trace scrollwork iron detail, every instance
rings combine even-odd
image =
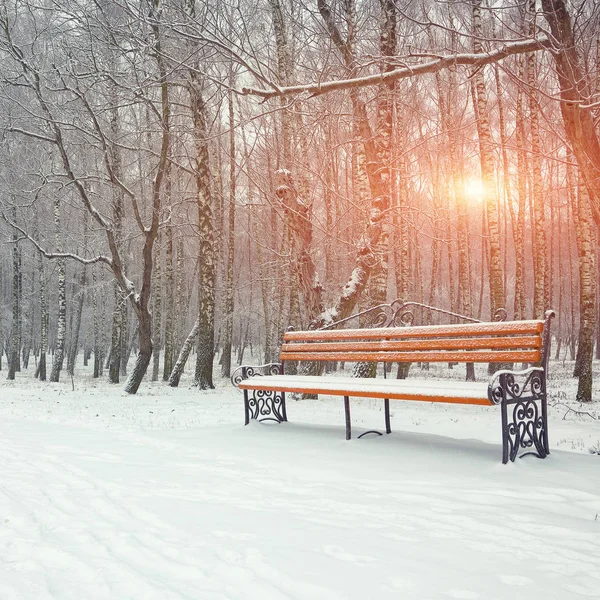
[[[508,423],[506,435],[508,447],[507,448],[508,457],[511,461],[515,460],[520,448],[527,450],[535,448],[535,452],[526,452],[535,454],[540,458],[545,458],[548,452],[544,442],[546,435],[546,424],[544,416],[537,403],[534,399],[522,401],[515,404],[512,411],[512,420]]]
[[[494,321],[499,322],[503,322],[507,320],[508,316],[508,314],[505,308],[499,308],[495,311],[494,316]]]
[[[534,399],[540,399],[545,392],[544,388],[545,374],[544,370],[538,367],[534,367],[521,371],[500,370],[495,373],[488,386],[488,397],[491,403],[498,405],[505,401],[518,401],[527,399],[524,396],[528,391]],[[523,384],[516,380],[516,377],[525,377]]]
[[[540,458],[544,458],[549,454],[547,414],[547,402],[545,384],[545,370],[536,366],[522,371],[498,371],[490,383],[488,389],[488,397],[493,404],[501,404],[503,437],[503,463],[515,460],[520,450],[525,450],[523,455],[534,454]]]
[[[242,381],[251,377],[258,376],[278,375],[283,373],[283,368],[281,363],[268,363],[263,365],[251,366],[245,365],[236,368],[231,375],[230,379],[232,384],[237,388]]]
[[[287,420],[285,400],[285,392],[262,390],[247,390],[243,390],[244,399],[245,425],[248,425],[250,418],[260,421],[273,421],[281,423]],[[239,389],[239,384],[243,381],[250,378],[259,376],[270,376],[283,374],[283,363],[267,363],[267,364],[252,366],[247,365],[238,367],[231,375],[231,381],[234,386]]]
[[[349,322],[356,319],[367,320],[371,328],[382,328],[413,325],[415,321],[414,310],[436,314],[442,314],[455,320],[473,323],[480,323],[480,320],[440,308],[417,302],[405,302],[397,299],[388,304],[381,304],[359,312],[321,328],[313,327],[317,329],[326,330],[344,326]],[[506,310],[502,308],[495,312],[495,321],[501,321],[506,320],[507,316]]]
[[[253,390],[248,396],[247,406],[248,404],[249,417],[260,422],[265,421],[273,421],[281,423],[287,420],[285,408],[285,392],[262,390]]]

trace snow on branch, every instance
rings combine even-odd
[[[9,226],[21,233],[27,240],[29,240],[42,255],[49,259],[71,259],[86,265],[98,263],[102,263],[106,264],[110,267],[112,267],[112,260],[106,256],[101,255],[88,259],[84,258],[72,253],[56,252],[48,252],[33,238],[23,229],[15,223],[10,220],[3,212],[2,214],[3,218]]]
[[[435,72],[458,65],[469,65],[478,67],[487,64],[498,62],[509,56],[537,51],[551,47],[551,42],[546,36],[533,39],[520,40],[504,44],[499,48],[488,52],[445,55],[432,60],[396,69],[386,72],[349,79],[305,84],[283,87],[272,85],[274,89],[242,88],[242,94],[258,96],[266,100],[275,97],[281,97],[295,95],[306,92],[314,96],[338,90],[375,85]]]

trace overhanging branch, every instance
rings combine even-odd
[[[349,79],[339,80],[317,83],[303,84],[272,89],[248,88],[242,88],[243,95],[254,95],[267,100],[271,98],[297,95],[305,92],[314,96],[334,91],[375,85],[435,72],[458,65],[467,65],[477,67],[501,61],[509,56],[533,52],[549,48],[552,44],[546,36],[534,39],[521,40],[505,44],[499,48],[483,53],[473,53],[445,55],[430,61],[423,62],[410,66],[395,69],[391,71]]]

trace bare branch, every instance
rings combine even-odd
[[[19,133],[26,136],[55,144],[56,142],[55,138],[53,138],[29,131],[16,127],[8,127],[5,131],[10,132]]]
[[[83,264],[87,265],[99,263],[103,263],[112,268],[112,260],[106,256],[100,255],[93,258],[87,259],[84,258],[72,253],[56,252],[48,252],[32,237],[23,229],[11,220],[2,212],[2,217],[7,224],[22,234],[25,239],[29,240],[42,255],[49,259],[71,259]]]
[[[303,84],[272,89],[242,88],[242,94],[258,96],[266,100],[275,97],[281,97],[300,94],[306,92],[314,96],[334,91],[375,85],[435,72],[459,65],[482,66],[500,61],[509,56],[538,51],[549,48],[551,44],[547,37],[533,39],[521,40],[505,44],[499,48],[488,52],[446,55],[437,59],[390,71],[356,78],[317,83]]]

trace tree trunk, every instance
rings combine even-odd
[[[525,135],[523,103],[523,94],[520,86],[518,86],[516,104],[516,136],[517,158],[517,176],[518,210],[515,234],[515,285],[514,308],[514,320],[521,320],[526,318],[525,271],[525,251],[524,247],[525,227],[525,217],[527,197],[527,160],[525,152]],[[523,57],[518,57],[518,76],[520,80],[524,79]]]
[[[132,304],[138,320],[139,351],[134,368],[129,377],[124,391],[132,394],[136,393],[148,367],[152,354],[152,316],[149,310],[149,303],[151,295],[151,290],[153,263],[153,250],[159,229],[159,218],[161,202],[162,183],[165,175],[170,143],[170,121],[169,88],[167,78],[167,73],[161,48],[160,33],[160,10],[152,14],[152,27],[154,38],[155,57],[160,75],[161,111],[160,117],[161,131],[161,143],[158,162],[152,188],[152,209],[150,226],[144,228],[144,243],[142,253],[142,283],[139,295],[132,298]],[[120,275],[124,278],[121,270]]]
[[[39,290],[40,316],[40,356],[36,376],[42,381],[46,381],[47,374],[46,369],[46,361],[48,341],[48,302],[47,297],[43,258],[40,252],[38,256]]]
[[[581,402],[592,402],[592,367],[594,336],[596,317],[595,251],[596,239],[590,202],[588,196],[587,190],[581,185],[579,196],[578,227],[577,236],[579,255],[580,293],[580,319],[579,340],[575,368],[579,378],[576,399]]]
[[[476,118],[479,141],[482,179],[485,206],[487,210],[487,235],[490,253],[489,275],[491,319],[497,310],[504,307],[503,271],[501,257],[500,234],[493,150],[493,142],[491,134],[483,67],[476,70],[473,76],[475,86]],[[483,51],[481,40],[484,39],[481,14],[481,0],[472,0],[472,9],[473,51],[477,53]]]
[[[176,294],[174,283],[173,254],[173,224],[169,221],[166,230],[166,249],[165,294],[166,302],[165,311],[164,348],[163,381],[167,381],[172,370],[173,366],[174,340],[176,339],[176,318],[175,314]]]
[[[109,383],[118,384],[120,380],[121,354],[121,342],[123,327],[123,322],[125,298],[119,285],[115,283],[114,290],[114,305],[111,332],[111,344],[109,354]]]
[[[214,389],[213,380],[214,337],[215,254],[213,212],[214,201],[211,188],[211,177],[209,159],[207,116],[207,109],[202,93],[202,83],[198,78],[198,71],[192,68],[189,73],[189,90],[194,128],[194,138],[196,149],[195,163],[199,238],[198,258],[199,264],[198,313],[199,325],[194,384],[201,389]],[[194,2],[188,2],[184,7],[188,19],[193,23],[196,15]]]
[[[533,250],[534,256],[534,303],[533,318],[542,319],[548,307],[546,303],[548,295],[547,289],[548,277],[547,268],[546,229],[544,199],[542,184],[542,163],[539,126],[539,112],[536,89],[537,81],[537,60],[534,52],[527,55],[527,83],[529,106],[529,119],[531,138],[532,194],[535,233]],[[529,35],[535,35],[536,25],[534,21],[535,15],[535,0],[527,0],[525,16]]]
[[[84,302],[87,274],[87,266],[83,264],[81,272],[79,286],[79,291],[76,308],[74,327],[72,333],[71,345],[69,351],[67,363],[67,371],[69,375],[73,376],[79,345],[79,340],[82,316]]]
[[[234,303],[233,275],[235,254],[235,219],[236,197],[236,163],[235,156],[236,152],[233,95],[231,89],[228,93],[228,105],[230,133],[229,138],[229,204],[226,271],[223,331],[221,374],[225,377],[229,377],[231,369]]]
[[[19,276],[19,254],[17,230],[13,228],[13,236],[12,241],[13,245],[12,252],[13,256],[12,299],[12,323],[10,352],[9,367],[7,377],[8,380],[14,380],[19,360],[20,349],[18,332],[20,315]],[[16,206],[13,209],[13,218],[16,223]]]
[[[153,325],[153,332],[152,336],[153,342],[153,358],[152,381],[158,381],[161,341],[162,317],[161,307],[162,303],[161,262],[161,256],[160,237],[159,235],[155,248],[153,298],[154,298],[152,315]]]
[[[199,323],[197,351],[194,383],[201,389],[214,389],[213,378],[214,334],[214,288],[215,282],[213,226],[212,211],[213,200],[210,182],[209,155],[207,140],[206,117],[206,107],[199,91],[193,89],[193,109],[197,150],[196,165],[197,204],[198,212],[199,242],[199,300],[198,311]]]
[[[53,360],[50,378],[50,382],[58,382],[63,365],[66,336],[66,266],[65,259],[62,258],[57,260],[58,286],[58,320],[56,342],[56,347]],[[57,252],[62,252],[62,243],[61,226],[59,198],[57,196],[54,202],[54,219],[56,231],[56,240]]]
[[[136,393],[146,372],[151,359],[153,350],[152,337],[152,316],[148,310],[138,312],[139,350],[134,367],[129,377],[125,387],[126,392],[132,394]]]
[[[168,382],[170,387],[178,387],[180,380],[182,374],[195,340],[198,334],[201,319],[197,318],[192,329],[188,335],[181,349],[177,360],[170,375]]]
[[[187,314],[187,307],[184,299],[185,291],[184,276],[185,278],[184,251],[184,244],[183,237],[179,237],[177,241],[177,262],[175,310],[176,334],[173,352],[175,351],[175,347],[179,347],[183,340],[183,331],[185,326]]]

